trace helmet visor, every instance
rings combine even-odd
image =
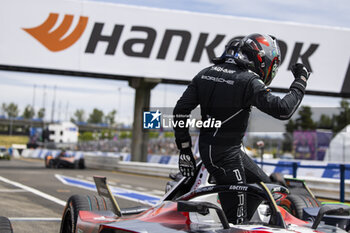
[[[271,63],[270,67],[269,68],[264,82],[266,85],[270,85],[272,81],[275,77],[277,73],[279,65],[279,61],[278,57],[275,57]]]

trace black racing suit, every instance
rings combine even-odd
[[[193,109],[200,105],[201,115],[203,121],[210,119],[221,120],[222,124],[220,128],[200,128],[199,149],[201,158],[208,171],[216,180],[217,184],[230,184],[253,183],[262,181],[266,182],[270,181],[268,177],[241,149],[241,142],[247,127],[251,106],[255,106],[262,111],[278,119],[283,120],[289,119],[296,110],[300,103],[304,95],[306,82],[298,78],[290,85],[290,92],[281,99],[280,97],[273,95],[256,74],[245,69],[242,69],[232,62],[227,62],[209,67],[198,73],[194,78],[178,101],[174,109],[174,117],[175,121],[186,121],[186,115],[189,115]],[[248,207],[248,217],[247,214],[247,202],[245,193],[220,193],[219,197],[224,211],[227,216],[229,221],[233,223],[241,223],[252,215],[251,210],[256,208],[256,206]],[[185,142],[191,141],[188,128],[174,127],[177,144]]]

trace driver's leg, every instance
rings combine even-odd
[[[271,183],[270,179],[264,171],[250,158],[247,154],[242,151],[241,152],[241,156],[245,172],[247,183],[258,183],[262,181],[266,183]],[[248,221],[251,218],[258,207],[260,205],[261,201],[256,198],[252,196],[248,196],[247,199],[247,217]]]
[[[258,183],[262,181],[266,183],[271,183],[271,181],[269,177],[267,175],[251,158],[245,153],[241,150],[240,149],[242,161],[246,175],[247,183]]]
[[[241,157],[240,150],[232,147],[222,146],[217,146],[205,144],[200,144],[200,152],[202,160],[208,171],[215,178],[217,185],[225,185],[244,184],[246,180],[243,166]],[[223,209],[229,222],[234,224],[238,224],[244,222],[246,218],[246,194],[241,192],[236,193],[219,193],[219,198]]]

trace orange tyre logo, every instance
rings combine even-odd
[[[88,17],[80,16],[79,21],[73,32],[66,37],[62,38],[67,32],[71,26],[73,19],[74,15],[65,15],[61,25],[51,32],[51,28],[52,29],[56,23],[59,15],[56,13],[50,13],[49,17],[48,17],[44,23],[36,27],[32,28],[22,28],[37,40],[48,49],[53,52],[57,52],[66,49],[71,46],[80,38],[86,27],[88,21]]]

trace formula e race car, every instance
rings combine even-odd
[[[56,155],[49,154],[45,156],[45,167],[48,168],[75,168],[84,169],[85,165],[84,158],[80,156],[76,156],[75,154],[69,154],[62,150],[61,152]]]
[[[298,219],[276,204],[276,200],[279,201],[287,196],[289,192],[284,186],[273,184],[266,184],[262,182],[258,184],[230,185],[218,185],[201,181],[206,179],[203,167],[199,167],[194,178],[183,178],[166,193],[158,204],[152,207],[141,207],[120,209],[107,184],[105,177],[94,177],[96,186],[99,196],[73,195],[68,200],[62,217],[60,233],[82,233],[87,232],[91,233],[148,232],[198,232],[205,233],[214,232],[221,233],[266,232],[346,232],[335,226],[327,225],[321,222],[325,214],[350,215],[350,206],[325,205],[320,208],[316,217],[307,221]],[[218,196],[219,192],[246,192],[248,200],[248,205],[253,205],[257,207],[247,215],[248,221],[241,224],[234,225],[229,223],[219,203]]]
[[[321,203],[315,196],[312,192],[307,185],[304,180],[293,178],[286,178],[280,173],[271,173],[270,178],[272,183],[280,185],[287,188],[289,190],[289,194],[287,196],[276,201],[277,205],[284,208],[288,212],[297,218],[304,220],[315,219],[320,209],[323,204],[331,204],[340,206],[345,205],[350,206],[349,204],[341,203],[337,202],[327,203]],[[326,224],[331,225],[337,226],[350,232],[350,216],[327,215],[322,219]],[[168,175],[172,180],[167,182],[165,192],[166,193],[179,182],[182,178],[181,173],[172,173]],[[206,169],[202,166],[200,174],[201,178],[196,180],[197,183],[214,183],[213,179],[208,173]]]

